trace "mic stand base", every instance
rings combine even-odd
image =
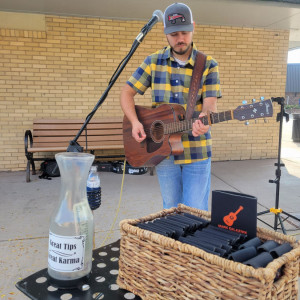
[[[70,140],[70,143],[67,149],[67,152],[79,152],[77,153],[83,152],[83,147],[78,144],[77,142],[72,140],[71,142]]]

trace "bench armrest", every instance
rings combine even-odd
[[[32,134],[30,130],[26,130],[24,138],[25,154],[26,157],[28,157],[28,140],[30,143],[30,147],[34,146],[33,145],[33,139]]]

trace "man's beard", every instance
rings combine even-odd
[[[187,53],[190,49],[192,44],[189,44],[186,49],[183,49],[179,51],[176,51],[172,46],[171,49],[175,54],[179,55],[183,55]]]

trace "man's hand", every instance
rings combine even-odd
[[[143,125],[138,121],[137,121],[132,124],[132,136],[136,141],[140,143],[146,138],[146,134],[145,134]]]
[[[200,119],[202,117],[207,115],[201,112],[199,116],[199,119],[194,122],[193,125],[192,130],[192,134],[195,138],[196,137],[200,135],[205,134],[209,129],[209,125],[204,125]]]

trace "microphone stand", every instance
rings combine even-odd
[[[150,24],[150,26],[148,22],[141,30],[141,31],[134,41],[132,46],[130,50],[123,60],[120,63],[116,70],[112,76],[106,89],[91,112],[88,114],[84,123],[73,140],[71,140],[67,149],[67,152],[83,152],[83,148],[77,141],[80,136],[98,109],[102,104],[105,100],[110,90],[127,64],[134,53],[146,35],[151,29],[154,24]]]

